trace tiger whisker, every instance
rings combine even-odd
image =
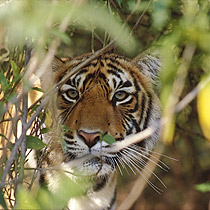
[[[125,169],[126,173],[130,176],[130,174],[128,170],[127,169],[127,168],[123,162],[124,162],[123,159],[118,155],[120,154],[116,154],[115,158],[113,158],[117,164],[119,162],[123,169]],[[122,172],[120,168],[119,167],[121,166],[118,165],[118,169]],[[134,170],[133,173],[135,174]],[[120,174],[123,175],[123,173]]]
[[[134,174],[136,175],[135,171],[133,169],[127,162],[124,158],[120,158],[130,169],[133,173]],[[127,170],[126,168],[126,170],[129,175],[129,172]],[[122,152],[121,155],[123,156]]]
[[[152,150],[147,149],[143,147],[141,147],[137,145],[134,144],[129,147],[133,147],[137,148],[138,151],[139,149],[144,151],[146,153],[150,155],[152,154],[150,153],[155,154],[156,154],[171,160],[178,161],[178,159],[173,158],[169,156],[163,154]],[[155,157],[154,155],[153,157]]]
[[[159,194],[162,194],[160,193],[164,191],[162,190],[155,185],[141,172],[131,160],[130,161],[128,157],[124,155],[125,156],[123,156],[125,160],[129,163],[128,166],[131,167],[130,165],[132,165],[137,171],[141,176],[152,188],[153,189]],[[147,172],[142,168],[141,168],[143,172],[147,174],[148,175],[150,174]]]
[[[142,159],[140,160],[133,155],[135,154],[128,152],[130,151],[126,151],[125,149],[124,153],[125,152],[127,156],[128,156],[135,161],[137,162],[135,163],[142,165],[144,168],[141,167],[139,168],[146,171],[147,170],[151,173],[156,177],[159,182],[160,180],[161,185],[162,184],[166,189],[167,187],[161,179],[148,167],[150,166],[147,166],[146,162],[143,160]],[[138,164],[137,166],[139,166]]]
[[[170,170],[170,167],[165,164],[165,163],[155,156],[150,153],[152,152],[147,152],[146,149],[143,148],[136,145],[131,145],[130,148],[132,148],[137,151],[135,152],[137,153],[141,152],[146,154],[147,155],[151,157],[155,160],[159,160],[157,161],[162,164],[165,168],[164,170],[166,171]],[[159,154],[158,152],[157,154],[161,156],[160,152]]]
[[[167,172],[168,172],[169,168],[170,167],[167,167],[167,165],[163,163],[162,163],[166,168],[165,168],[158,163],[157,163],[145,155],[140,152],[141,151],[136,151],[136,150],[130,147],[127,147],[126,149],[131,151],[144,158],[150,161],[156,165],[163,170]]]
[[[115,160],[117,159],[113,159],[114,160],[116,165],[119,170],[121,175],[123,176],[123,173],[118,163],[119,162]],[[117,158],[118,160],[118,157],[116,157]]]
[[[122,159],[120,158],[122,157],[119,157],[118,153],[117,156],[116,156],[121,165],[122,165],[123,169],[125,169],[127,174],[130,176],[130,175],[129,171],[128,171],[126,166],[124,164]]]

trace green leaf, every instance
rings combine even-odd
[[[61,139],[61,144],[63,152],[66,153],[67,151],[67,144],[65,140],[63,139]]]
[[[7,209],[7,207],[3,196],[4,194],[1,189],[0,194],[0,204],[4,207],[2,208]]]
[[[0,82],[2,91],[6,91],[8,87],[7,79],[6,78],[2,70],[0,73]]]
[[[204,183],[195,185],[195,189],[201,192],[210,192],[210,182],[208,182]]]
[[[5,135],[1,134],[0,135],[0,136],[6,139],[7,141],[8,139]]]
[[[70,130],[68,126],[66,125],[61,125],[62,131],[65,133],[69,132]]]
[[[38,105],[34,105],[33,107],[28,114],[29,114],[30,117],[34,112],[35,110],[36,112],[36,109],[40,106]]]
[[[27,148],[38,150],[43,148],[47,145],[45,144],[40,140],[42,139],[40,139],[36,136],[26,136],[26,144]]]
[[[116,139],[112,136],[108,134],[105,134],[105,135],[101,137],[101,140],[106,142],[107,143],[111,146],[112,144],[116,142]]]
[[[13,71],[14,77],[15,77],[19,75],[19,68],[16,63],[12,60],[10,60],[11,66]]]
[[[35,90],[40,92],[44,92],[45,91],[40,88],[36,87],[32,87],[32,90]]]
[[[42,129],[41,130],[41,134],[45,134],[45,133],[49,132],[49,128],[44,128]]]

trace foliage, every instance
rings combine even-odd
[[[40,98],[44,94],[36,85],[31,75],[35,72],[40,77],[55,55],[62,56],[70,56],[106,48],[111,43],[117,52],[132,57],[152,46],[159,50],[163,63],[162,70],[160,76],[161,83],[159,92],[163,113],[161,124],[160,138],[165,145],[177,145],[183,155],[188,156],[184,146],[179,146],[190,137],[190,146],[200,168],[207,168],[204,170],[210,170],[208,163],[209,144],[203,141],[210,138],[210,95],[209,90],[210,72],[209,68],[210,64],[210,23],[210,1],[198,0],[193,1],[185,0],[174,1],[170,0],[138,1],[132,0],[100,1],[0,1],[0,133],[2,147],[0,163],[1,186],[0,203],[5,209],[5,206],[13,207],[16,194],[19,208],[34,208],[51,207],[48,201],[57,202],[54,195],[43,189],[36,191],[35,196],[28,193],[27,188],[32,186],[24,186],[24,164],[32,148],[38,151],[45,146],[41,134],[48,131],[40,128],[44,121],[48,128],[51,124],[50,113],[41,112],[44,106],[39,98],[35,103],[29,104],[30,94],[35,92]],[[115,142],[114,138],[105,134],[101,139],[111,145]],[[198,185],[196,189],[209,191],[209,183]],[[75,191],[75,184],[69,181],[69,191],[65,193],[70,194]],[[187,158],[182,161],[188,171],[190,166]],[[10,127],[10,132],[6,134],[3,128]],[[33,206],[26,206],[28,201]],[[201,180],[207,180],[206,175]],[[18,194],[13,192],[19,189]],[[78,194],[85,193],[79,190]],[[66,132],[64,127],[62,132]]]
[[[108,143],[111,147],[113,143],[116,142],[116,139],[112,136],[108,134],[102,135],[104,134],[100,134],[100,138],[102,142],[103,141],[107,143]]]
[[[206,182],[206,183],[199,184],[195,186],[196,189],[202,192],[210,192],[210,182]]]

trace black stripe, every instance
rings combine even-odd
[[[118,104],[120,105],[123,105],[124,106],[129,104],[133,102],[133,98],[130,99],[130,100],[123,103]],[[129,109],[129,111],[130,111],[130,110]]]
[[[71,134],[67,133],[65,133],[64,136],[70,139],[73,139],[74,138]]]
[[[68,151],[65,155],[63,162],[66,163],[70,161],[75,159],[76,157],[77,156],[72,153]]]
[[[102,80],[106,81],[106,77],[103,73],[99,73],[99,78],[104,79]]]
[[[127,87],[131,87],[132,85],[132,83],[131,82],[127,80],[127,81],[123,83],[121,88]]]
[[[115,89],[117,84],[117,83],[115,79],[114,78],[112,79],[114,86]]]
[[[143,129],[147,128],[148,123],[151,116],[152,106],[152,99],[150,94],[148,94],[149,102],[148,101],[149,105],[146,111],[146,120],[145,118]]]
[[[134,126],[135,128],[137,133],[141,131],[141,130],[137,121],[135,120],[137,119],[132,119],[133,128]]]
[[[105,186],[109,179],[109,177],[107,176],[103,176],[99,178],[96,180],[96,181],[95,185],[93,187],[93,191],[97,192],[98,191],[99,191]]]
[[[145,105],[145,93],[142,92],[141,105],[141,111],[139,124],[141,124],[142,120],[143,120],[143,116]]]
[[[85,89],[85,87],[89,80],[94,79],[96,75],[94,74],[89,74],[85,77],[87,78],[83,81],[83,92]]]
[[[85,69],[83,69],[79,71],[75,76],[75,78],[80,75],[87,72],[89,70]]]
[[[63,96],[65,95],[61,95],[61,99],[62,98],[64,103],[68,105],[70,104],[74,104],[72,103],[74,102],[70,101],[71,99],[69,97],[69,100],[67,99]],[[68,94],[66,92],[66,94],[68,98]]]
[[[76,83],[71,80],[73,79],[70,79],[66,81],[68,82],[64,83],[72,86],[75,87],[75,84],[73,83]]]
[[[76,85],[76,87],[78,87],[81,80],[81,78],[78,78]]]
[[[120,74],[116,71],[108,69],[110,70],[106,71],[110,74],[114,75],[119,78],[121,79],[121,78]]]
[[[124,69],[124,65],[123,67],[122,64],[116,59],[119,57],[115,57],[115,59],[109,57],[108,60],[109,60],[114,64],[112,65],[116,65],[123,69]],[[121,59],[122,59],[122,58],[121,57]],[[118,67],[117,66],[117,68],[118,68]],[[121,71],[121,70],[120,69],[120,71]]]
[[[137,111],[139,107],[138,98],[139,97],[137,91],[134,95],[134,96],[136,99],[136,103],[133,109],[129,109],[129,113],[133,113]],[[132,99],[133,99],[133,98],[132,97]]]
[[[72,84],[74,84],[71,86],[78,87],[79,83],[79,81],[82,79],[77,77],[79,76],[86,73],[88,70],[87,69],[83,69],[81,70],[70,80],[70,84],[71,84],[71,80],[72,80]],[[76,82],[77,79],[77,84]]]
[[[71,150],[72,151],[78,150],[78,149],[70,146],[69,147],[67,142],[67,149]]]

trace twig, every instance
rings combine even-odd
[[[164,142],[167,139],[164,139],[164,131],[166,127],[171,121],[175,113],[176,105],[178,104],[180,96],[183,90],[185,83],[185,81],[190,64],[194,54],[196,48],[195,45],[191,44],[187,44],[183,52],[182,61],[177,71],[177,75],[173,84],[172,88],[172,92],[168,100],[167,108],[164,113],[162,118],[161,125],[160,135]]]
[[[42,110],[46,104],[47,100],[48,99],[44,99],[41,103],[39,107],[38,107],[36,111],[30,119],[23,129],[22,133],[18,140],[16,142],[9,158],[7,162],[1,179],[0,188],[1,190],[5,185],[5,183],[6,177],[10,169],[12,163],[15,157],[19,147],[22,143],[23,142],[26,131],[29,129],[33,122]]]
[[[149,127],[140,132],[124,139],[123,141],[118,141],[112,144],[112,147],[108,148],[105,149],[106,152],[112,153],[117,152],[121,150],[126,147],[127,147],[132,144],[138,143],[149,137],[154,133],[156,129],[153,127]]]
[[[201,90],[205,87],[206,84],[210,82],[210,75],[204,80],[203,80],[190,92],[177,104],[174,111],[176,112],[174,113],[177,113],[181,111],[196,97],[200,91]]]
[[[23,140],[21,146],[21,153],[20,168],[20,172],[18,180],[19,185],[20,183],[21,185],[24,177],[24,165],[25,161],[26,145],[26,132],[21,134],[23,134]],[[28,107],[28,95],[27,90],[23,98],[22,109],[23,115],[21,120],[22,124],[22,131],[24,130],[24,126],[25,128],[27,123]],[[25,65],[26,67],[30,59],[31,55],[31,50],[30,48],[26,46],[25,51]],[[23,89],[25,89],[24,86]]]
[[[25,131],[24,133],[22,132],[23,138],[21,146],[21,156],[20,167],[20,171],[19,180],[18,178],[19,183],[22,183],[24,175],[24,164],[25,160],[26,144],[26,132],[28,130],[24,130],[24,127],[26,127],[27,120],[28,100],[28,95],[27,92],[23,98],[23,116],[21,121],[22,123],[22,131]]]
[[[201,134],[185,128],[183,128],[178,124],[176,124],[176,125],[178,129],[183,131],[189,135],[194,136],[200,137],[200,138],[208,140]]]
[[[142,13],[134,26],[133,25],[132,31],[135,31],[137,28],[142,18],[148,9],[150,5],[153,0],[150,0],[147,6]]]

